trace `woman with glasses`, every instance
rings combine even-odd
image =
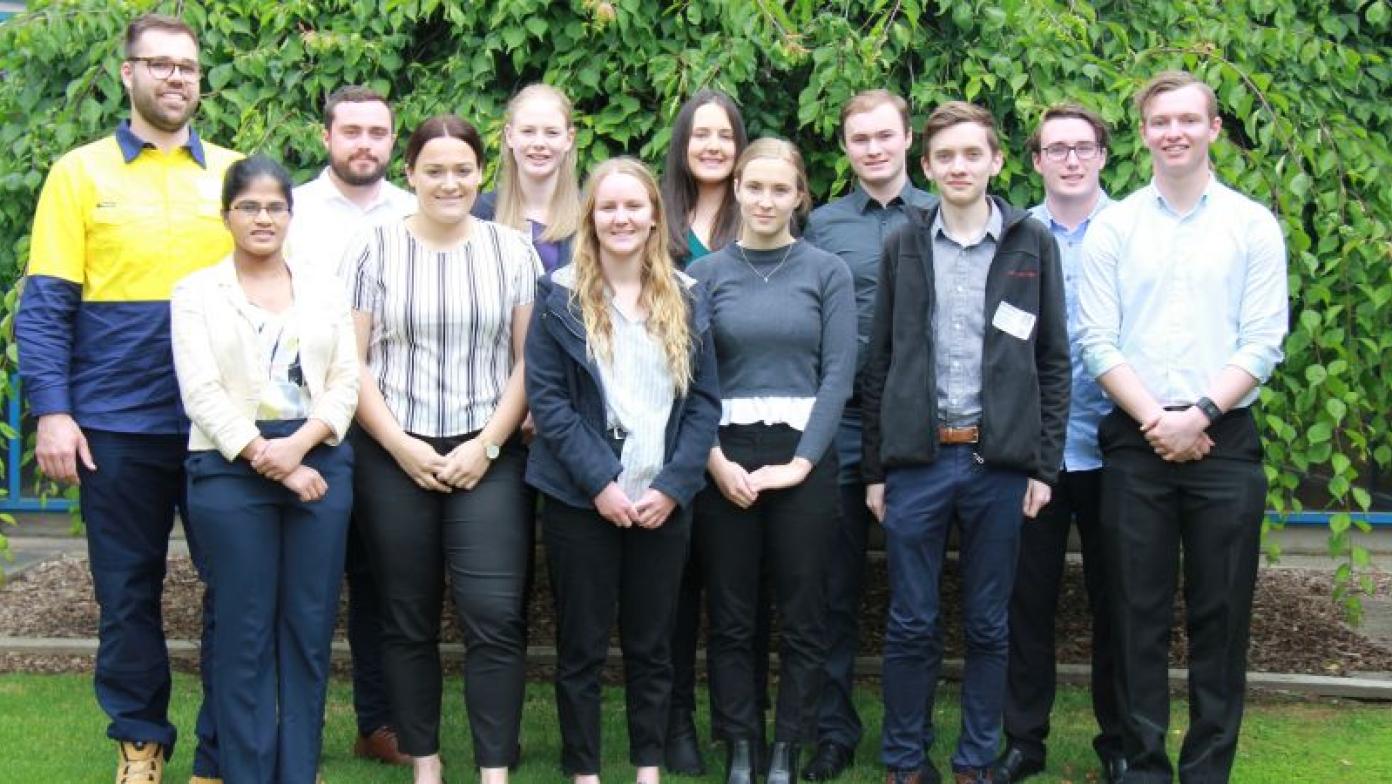
[[[301,266],[291,272],[282,250],[293,207],[289,174],[274,161],[258,156],[231,164],[222,188],[223,220],[233,237],[235,250],[225,261],[182,279],[172,294],[172,344],[181,397],[192,423],[187,464],[189,509],[207,553],[216,614],[212,676],[222,778],[230,784],[313,783],[319,758],[329,660],[353,492],[351,448],[340,443],[353,418],[360,378],[348,305],[336,280]]]
[[[446,573],[465,644],[464,685],[474,756],[483,784],[502,784],[516,755],[525,673],[524,583],[532,542],[533,497],[523,480],[526,453],[516,432],[525,412],[521,355],[541,263],[528,235],[470,215],[485,161],[482,140],[472,125],[452,114],[428,118],[411,134],[405,149],[406,174],[419,203],[415,215],[370,229],[346,253],[342,278],[348,283],[364,373],[357,431],[356,514],[366,536],[383,604],[383,663],[400,750],[413,758],[415,784],[440,784],[439,730],[442,678],[438,644]]]

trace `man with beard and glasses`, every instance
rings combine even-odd
[[[224,172],[240,155],[202,140],[188,125],[199,103],[199,48],[194,30],[177,18],[148,13],[133,20],[126,30],[120,76],[130,98],[131,114],[112,134],[64,154],[50,170],[35,213],[27,278],[15,324],[23,386],[37,424],[36,458],[42,471],[55,481],[79,485],[95,594],[100,607],[99,647],[95,664],[95,692],[110,721],[106,734],[118,743],[117,783],[159,784],[177,732],[167,716],[171,677],[160,611],[168,543],[176,509],[180,513],[195,566],[206,579],[205,558],[195,523],[186,515],[184,466],[189,426],[180,401],[171,352],[169,299],[175,281],[224,257],[233,245],[221,218],[219,198]],[[209,679],[213,622],[210,591],[204,591],[202,663],[204,697],[197,724],[193,782],[219,781]]]
[[[306,264],[334,273],[354,230],[401,218],[415,210],[415,197],[384,179],[395,139],[392,109],[382,95],[364,86],[346,85],[331,93],[325,103],[323,141],[330,160],[318,177],[293,189],[295,216],[290,228],[288,257],[292,265]],[[410,765],[410,758],[400,752],[392,725],[381,660],[381,613],[377,587],[359,529],[355,521],[350,523],[345,571],[348,579],[348,638],[352,657],[354,700],[358,731],[351,751],[355,756],[395,765]]]

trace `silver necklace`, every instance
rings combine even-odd
[[[744,247],[737,242],[736,245],[740,253],[741,258],[754,275],[762,280],[765,284],[769,283],[772,276],[782,267],[789,257],[792,248],[796,241],[786,246],[785,251],[779,263],[770,270],[767,275],[760,273],[756,267],[750,262],[745,253]]]

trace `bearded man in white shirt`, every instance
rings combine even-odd
[[[330,161],[318,177],[294,188],[294,215],[290,228],[288,256],[292,265],[310,265],[333,274],[340,269],[344,251],[355,233],[382,222],[396,220],[414,211],[416,198],[385,179],[396,137],[392,109],[383,96],[363,86],[347,85],[332,92],[325,102],[323,140]],[[356,756],[395,765],[408,765],[411,759],[400,753],[392,726],[381,661],[381,615],[377,586],[356,520],[350,524],[345,569],[349,585],[348,634],[353,666],[354,705],[359,729],[351,752]]]

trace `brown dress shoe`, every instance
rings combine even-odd
[[[922,770],[897,770],[891,769],[886,772],[885,784],[922,784]]]
[[[352,752],[355,757],[374,760],[391,765],[408,766],[412,764],[412,758],[399,750],[397,736],[394,730],[389,726],[382,726],[367,735],[359,735],[354,743]]]
[[[981,768],[961,771],[954,771],[954,776],[955,784],[992,784],[992,773],[990,768]]]

